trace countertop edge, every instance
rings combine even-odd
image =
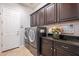
[[[41,37],[49,40],[57,41],[63,43],[72,45],[79,46],[79,42],[70,41],[66,40],[59,39],[55,39],[52,37]]]

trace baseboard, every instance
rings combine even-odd
[[[20,45],[22,46],[19,46],[19,48],[24,47],[24,45]]]

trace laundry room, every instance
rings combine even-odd
[[[39,2],[40,3],[0,3],[0,56],[79,56],[79,3],[60,3],[52,2],[48,3],[50,2],[43,3]]]

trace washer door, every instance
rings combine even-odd
[[[25,39],[28,39],[28,31],[25,31]]]
[[[35,40],[35,31],[31,29],[29,31],[29,40],[30,42],[34,42]]]
[[[28,36],[29,32],[29,28],[26,28],[24,38],[25,42],[24,40],[25,43],[29,43],[29,37]]]

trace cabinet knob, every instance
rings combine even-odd
[[[55,53],[55,48],[54,51]]]
[[[52,48],[51,49],[52,51]]]

